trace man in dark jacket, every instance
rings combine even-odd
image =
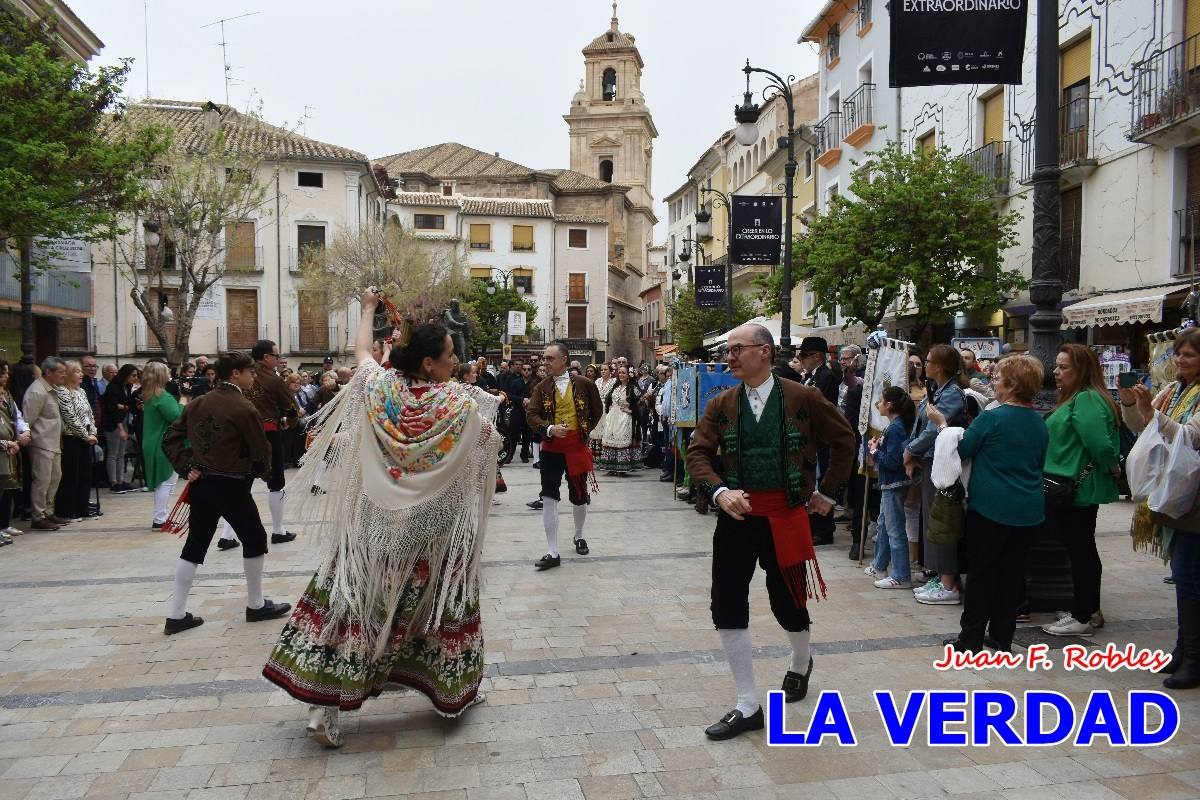
[[[803,338],[799,352],[800,361],[806,374],[805,384],[819,390],[826,400],[836,406],[838,405],[839,377],[827,364],[828,346],[826,340],[820,337],[811,336]],[[831,515],[815,517],[812,521],[812,532],[814,545],[832,544],[835,525]],[[823,475],[828,470],[830,461],[829,448],[824,445],[818,445],[817,450],[818,474]]]

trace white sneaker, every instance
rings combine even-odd
[[[1093,629],[1100,629],[1104,627],[1105,623],[1105,619],[1101,611],[1096,611],[1091,617],[1089,621]],[[1055,615],[1058,622],[1072,615],[1067,611],[1058,611]]]
[[[2,530],[1,532],[9,536],[19,536],[24,534],[24,531],[18,528],[12,527],[11,526]]]
[[[877,579],[886,576],[886,572],[884,571],[878,570],[871,565],[868,565],[864,570],[864,574],[873,579]]]
[[[914,595],[919,596],[942,588],[940,577],[932,578],[926,583],[918,587],[913,588]]]
[[[881,589],[892,589],[911,588],[911,581],[900,581],[893,577],[889,576],[879,580],[875,581],[874,586]]]
[[[1048,634],[1058,636],[1071,636],[1092,637],[1094,629],[1090,622],[1086,623],[1079,622],[1068,614],[1055,622],[1041,627],[1042,631]]]
[[[958,589],[948,589],[940,585],[938,587],[930,591],[916,595],[916,601],[923,604],[938,605],[950,605],[961,604],[961,597]]]

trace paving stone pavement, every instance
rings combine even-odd
[[[212,551],[198,576],[191,603],[206,625],[172,638],[161,633],[180,541],[150,530],[150,495],[102,496],[105,516],[51,533],[29,533],[0,551],[0,800],[350,800],[367,797],[515,800],[659,798],[1041,798],[1200,798],[1200,691],[1175,693],[1184,723],[1174,740],[1162,747],[893,747],[886,741],[871,694],[874,689],[1056,689],[1079,701],[1098,689],[1159,688],[1159,678],[1145,673],[981,670],[941,674],[932,668],[941,639],[956,632],[960,608],[918,606],[906,591],[878,591],[846,555],[847,533],[819,552],[830,598],[813,606],[815,670],[809,699],[790,710],[788,727],[805,728],[819,690],[840,690],[859,740],[858,747],[768,748],[761,732],[723,743],[707,742],[702,730],[732,706],[732,683],[707,612],[713,518],[697,516],[651,474],[602,480],[585,530],[593,555],[564,554],[562,568],[537,574],[531,563],[545,551],[540,514],[524,508],[537,492],[537,474],[525,464],[505,469],[509,492],[497,497],[485,550],[483,609],[488,662],[487,701],[454,722],[439,718],[419,695],[390,693],[343,717],[349,738],[342,751],[325,751],[304,736],[305,709],[260,679],[260,669],[283,622],[246,625],[239,552]],[[1126,532],[1130,506],[1119,504],[1102,509],[1099,542],[1105,566],[1103,604],[1108,623],[1091,642],[1169,648],[1174,640],[1173,593],[1156,558],[1131,552]],[[294,602],[316,565],[315,526],[289,525],[301,539],[272,549],[267,562],[266,592],[274,599]],[[772,619],[760,573],[752,593],[752,624],[760,691],[776,687],[787,665],[786,637]],[[1028,627],[1022,642],[1047,639]],[[265,487],[255,491],[266,518]],[[572,524],[564,512],[563,539]]]

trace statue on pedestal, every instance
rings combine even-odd
[[[459,300],[455,298],[450,300],[449,307],[443,314],[442,322],[450,335],[453,343],[455,353],[460,363],[465,363],[468,354],[469,342],[469,336],[468,332],[469,320],[465,313],[461,311]]]

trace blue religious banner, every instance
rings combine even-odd
[[[726,389],[738,385],[739,381],[728,370],[726,364],[718,363],[704,366],[699,373],[699,401],[697,411],[698,415],[703,415],[709,402]]]
[[[681,363],[677,365],[673,385],[673,396],[672,400],[676,427],[685,428],[695,427],[697,420],[697,369],[695,365]]]

